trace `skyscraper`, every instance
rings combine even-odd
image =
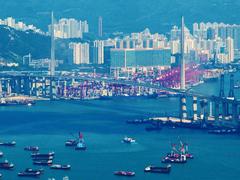
[[[55,74],[55,39],[54,24],[54,15],[52,11],[51,18],[51,23],[52,21],[51,28],[51,62],[49,64],[49,69],[50,73],[49,71],[50,76],[54,76]]]
[[[180,88],[184,90],[185,90],[185,59],[184,55],[185,49],[185,28],[184,17],[182,17],[181,28],[181,81],[180,86],[181,86]]]
[[[98,36],[101,37],[103,36],[103,20],[101,16],[100,16],[98,20]]]

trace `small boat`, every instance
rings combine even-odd
[[[0,142],[0,146],[11,146],[9,147],[14,146],[16,145],[16,142],[14,141],[10,142]]]
[[[128,137],[124,137],[122,141],[123,142],[128,144],[135,143],[137,141],[135,139]]]
[[[78,141],[73,139],[69,139],[71,140],[68,140],[65,142],[65,146],[69,146],[72,147],[77,145],[78,143]]]
[[[71,169],[71,165],[62,165],[58,164],[54,164],[49,167],[52,169],[65,170],[70,170]]]
[[[41,173],[40,171],[35,171],[37,172],[20,172],[19,171],[18,176],[23,177],[38,177],[42,174]]]
[[[53,156],[56,154],[54,152],[50,152],[46,154],[36,153],[32,153],[31,156],[32,158],[43,157],[48,157]]]
[[[6,159],[4,162],[0,162],[0,169],[8,169],[6,170],[13,169],[14,168],[14,164],[13,163],[9,163]]]
[[[52,165],[53,161],[51,160],[37,160],[33,161],[34,166],[35,165],[48,166]]]
[[[4,153],[0,151],[0,157],[3,157],[4,154],[2,154]]]
[[[44,173],[44,169],[42,168],[38,169],[26,168],[24,172],[40,172],[42,175]]]
[[[26,151],[33,151],[34,152],[39,151],[39,147],[37,146],[28,146],[23,149]]]
[[[163,173],[167,174],[170,173],[171,169],[171,165],[167,165],[166,167],[161,167],[153,166],[149,166],[144,169],[144,172],[159,173]]]
[[[32,106],[32,103],[28,103],[27,106],[30,106],[28,107]]]
[[[116,171],[115,170],[114,175],[119,176],[126,176],[130,177],[135,176],[135,172],[125,171]]]
[[[0,177],[1,179],[2,175],[0,172]]]
[[[85,142],[83,138],[83,134],[79,132],[79,140],[75,148],[75,150],[83,150],[83,151],[87,149]]]

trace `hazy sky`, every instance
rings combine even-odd
[[[12,16],[30,23],[32,23],[45,30],[50,19],[49,16],[49,12],[53,9],[58,19],[59,17],[74,17],[80,19],[85,19],[89,21],[91,30],[95,30],[97,25],[97,19],[99,15],[103,16],[105,30],[110,32],[119,30],[126,32],[143,30],[141,29],[148,27],[153,31],[165,31],[165,29],[169,28],[174,24],[178,23],[181,15],[185,15],[188,25],[195,21],[215,21],[219,22],[222,21],[228,23],[240,23],[239,11],[240,7],[240,0],[21,0],[23,1],[15,0],[0,0],[1,6],[0,17],[3,18],[8,16]]]

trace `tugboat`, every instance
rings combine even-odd
[[[79,132],[79,140],[75,148],[75,150],[84,150],[82,151],[86,150],[87,146],[86,148],[86,145],[84,141],[83,134]]]
[[[52,163],[52,160],[36,160],[34,161],[33,162],[34,165],[49,166],[52,165],[53,161]]]
[[[114,175],[119,176],[126,176],[130,177],[135,176],[135,172],[125,171],[116,171],[115,170]]]
[[[10,146],[11,147],[16,145],[16,142],[14,141],[10,142],[0,142],[0,146]]]
[[[162,173],[169,174],[171,170],[171,165],[167,165],[166,167],[159,167],[153,166],[149,166],[144,169],[144,172],[157,173]]]
[[[38,177],[42,174],[41,173],[40,171],[35,171],[37,172],[19,172],[18,175],[20,177]]]
[[[14,164],[13,163],[9,163],[6,159],[4,162],[0,162],[0,169],[5,169],[9,170],[14,168]]]
[[[135,139],[131,138],[126,136],[126,137],[123,138],[122,142],[129,144],[135,143],[137,141]]]
[[[30,151],[35,152],[39,151],[39,147],[37,146],[28,146],[23,149],[26,151]]]
[[[71,169],[71,165],[62,165],[58,164],[54,164],[50,166],[51,169],[64,170],[70,170]]]
[[[73,139],[69,139],[71,140],[67,140],[65,143],[65,146],[73,147],[77,145],[78,143],[78,141]]]

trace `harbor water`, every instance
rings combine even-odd
[[[70,180],[97,180],[102,179],[107,180],[126,179],[112,175],[114,171],[121,170],[136,171],[136,176],[132,179],[143,180],[155,180],[159,179],[166,180],[204,180],[234,180],[238,179],[240,170],[239,162],[240,156],[240,137],[236,135],[229,135],[225,136],[208,134],[206,131],[185,129],[175,129],[165,128],[161,131],[157,132],[145,132],[145,125],[127,125],[125,120],[148,117],[168,112],[178,112],[178,107],[179,99],[175,98],[150,99],[146,98],[120,97],[109,100],[77,101],[45,101],[39,102],[34,106],[0,107],[0,141],[10,141],[14,140],[17,142],[16,147],[0,147],[0,151],[3,151],[4,156],[0,161],[6,159],[15,164],[14,170],[10,171],[0,170],[3,175],[3,179],[9,180],[22,179],[17,177],[18,172],[30,167],[39,168],[33,166],[30,156],[30,153],[23,150],[24,147],[32,145],[40,147],[40,152],[46,152],[55,151],[55,156],[54,163],[61,164],[71,164],[72,167],[70,171],[61,171],[51,170],[45,166],[45,171],[40,179],[46,180],[53,177],[57,180],[62,180],[64,176],[68,176]],[[180,139],[189,144],[189,151],[194,154],[194,159],[189,161],[185,164],[173,165],[170,175],[158,174],[147,174],[143,172],[144,168],[149,165],[161,166],[161,159],[171,148],[171,143],[177,143]],[[74,149],[65,147],[64,143],[67,139],[72,138],[73,133],[76,137],[78,131],[82,131],[87,147],[87,151],[75,151]],[[218,88],[214,88],[218,82],[203,84],[193,90],[202,92],[218,94]],[[121,141],[125,135],[135,138],[137,142],[136,144],[123,144]]]

